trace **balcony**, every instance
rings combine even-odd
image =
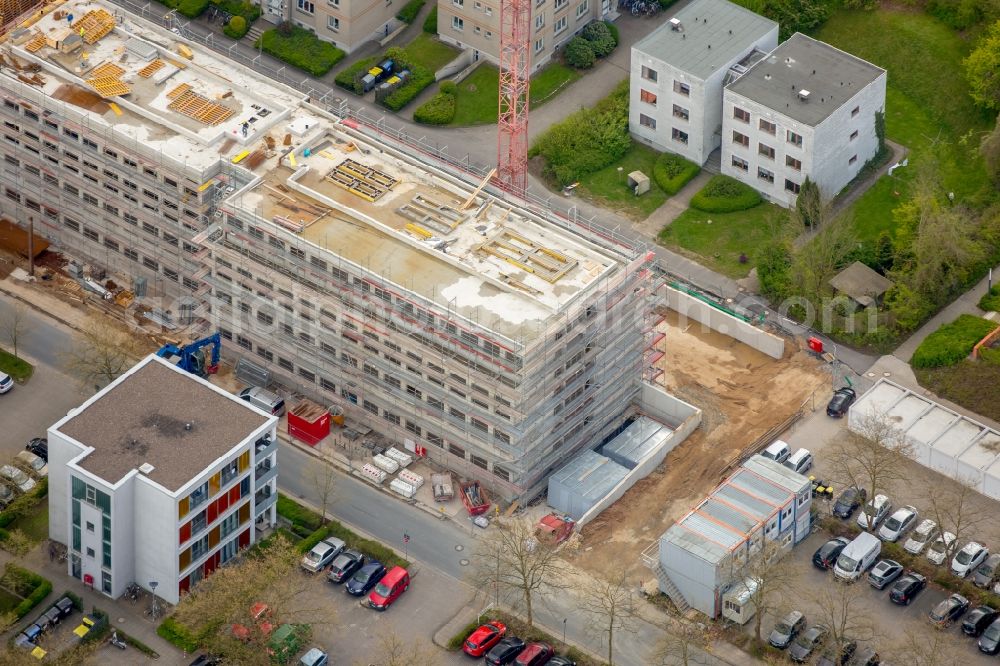
[[[255,470],[255,486],[259,488],[270,480],[277,476],[278,466],[276,463],[272,463],[270,459],[269,459],[262,462]]]
[[[268,434],[258,439],[254,444],[254,458],[256,462],[268,456],[276,451],[277,447],[277,438],[273,438]]]
[[[276,503],[278,494],[277,491],[273,490],[268,486],[255,494],[255,519],[261,515],[266,510]]]

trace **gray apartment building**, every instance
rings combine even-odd
[[[538,493],[549,471],[586,446],[595,445],[632,415],[653,345],[653,254],[618,241],[611,234],[540,215],[484,193],[472,197],[474,186],[364,137],[291,91],[201,49],[182,69],[174,64],[177,37],[128,14],[119,23],[99,5],[72,0],[61,7],[79,18],[88,53],[44,39],[59,24],[48,14],[13,39],[10,57],[37,69],[37,81],[2,70],[2,214],[19,222],[33,216],[36,230],[69,256],[109,271],[117,282],[134,285],[141,301],[173,312],[192,337],[220,330],[228,357],[252,360],[288,388],[345,410],[350,423],[426,448],[429,458],[468,477],[479,478],[505,499]]]
[[[405,0],[259,0],[264,19],[277,25],[286,20],[313,31],[320,39],[330,42],[347,53],[351,53],[367,41],[380,39],[387,34],[387,27],[405,3]]]

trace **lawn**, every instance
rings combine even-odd
[[[422,33],[404,47],[407,53],[415,62],[428,68],[431,72],[435,72],[456,58],[459,54],[458,50],[442,42],[435,37],[426,33]]]
[[[653,168],[659,153],[649,147],[633,142],[632,146],[620,160],[605,168],[581,178],[579,188],[581,194],[600,206],[616,211],[636,220],[643,220],[666,201],[668,196],[657,184],[653,177]],[[650,191],[636,198],[627,182],[627,175],[634,170],[641,171],[650,178]]]
[[[735,279],[746,277],[756,260],[755,250],[778,234],[793,234],[786,211],[773,204],[764,203],[748,210],[729,213],[706,213],[689,208],[660,232],[659,239],[661,243],[695,259],[704,265]],[[748,257],[745,263],[740,262],[741,253]]]
[[[497,123],[498,113],[498,71],[495,66],[485,63],[478,67],[458,85],[456,96],[456,113],[451,125],[460,126]],[[581,74],[577,71],[558,63],[551,63],[533,76],[530,85],[529,100],[531,108],[536,108],[554,97],[568,85],[580,78]]]
[[[48,514],[48,502],[44,499],[40,501],[25,514],[14,521],[9,525],[8,530],[19,529],[34,542],[39,542],[48,538],[48,527],[49,523]]]
[[[15,595],[3,588],[0,588],[0,616],[10,612],[21,603],[22,598]]]
[[[10,375],[16,382],[21,383],[25,382],[33,374],[33,366],[25,360],[10,353],[0,348],[0,371]]]

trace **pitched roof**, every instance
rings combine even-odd
[[[835,289],[863,305],[867,306],[893,286],[893,282],[878,273],[860,261],[856,261],[829,280],[829,284]]]

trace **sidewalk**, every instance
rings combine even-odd
[[[666,202],[654,211],[644,221],[632,223],[633,228],[647,236],[653,239],[657,238],[660,232],[675,219],[689,208],[691,199],[706,185],[713,175],[703,169],[675,195],[668,198]]]

